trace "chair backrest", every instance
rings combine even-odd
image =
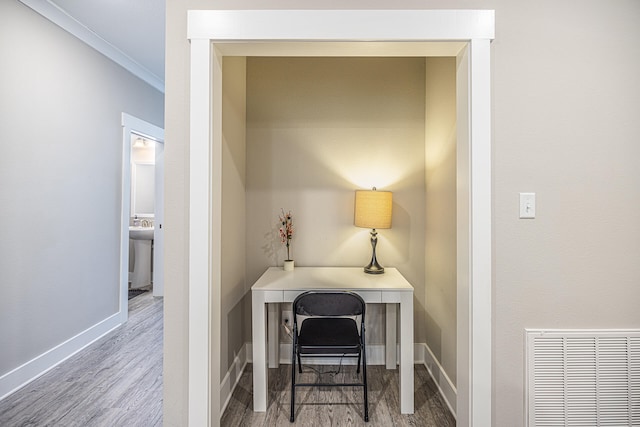
[[[298,316],[330,316],[334,317],[351,316],[360,316],[364,322],[365,306],[365,302],[360,296],[352,292],[346,291],[332,291],[328,292],[322,291],[308,291],[298,296],[293,303],[293,307],[294,317]]]

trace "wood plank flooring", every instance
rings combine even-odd
[[[100,340],[0,402],[0,427],[50,426],[63,427],[89,426],[104,427],[154,427],[162,425],[162,362],[163,300],[152,296],[150,292],[129,300],[129,321]],[[370,409],[370,422],[365,424],[363,420],[362,390],[358,388],[302,388],[297,392],[296,423],[289,424],[290,400],[290,365],[283,365],[278,369],[269,369],[269,406],[266,413],[254,413],[252,405],[252,365],[248,364],[221,419],[221,426],[357,426],[385,426],[455,427],[455,420],[441,399],[431,378],[423,365],[415,365],[415,415],[403,415],[399,414],[398,391],[398,370],[389,371],[382,366],[370,366],[368,370]],[[355,366],[342,366],[340,374],[322,373],[322,381],[343,381],[354,375]],[[300,381],[315,381],[318,375],[307,365]],[[329,366],[314,366],[317,371],[327,372],[338,368]]]
[[[151,291],[129,300],[129,318],[128,322],[0,402],[0,426],[7,427],[40,426],[62,426],[66,427],[85,426],[139,426],[150,427],[162,425],[162,367],[163,299],[153,297]]]
[[[252,365],[247,365],[224,413],[220,425],[225,427],[248,426],[323,426],[366,426],[370,427],[407,426],[436,427],[455,427],[456,421],[442,400],[433,381],[423,365],[415,365],[415,413],[411,415],[401,415],[399,411],[398,380],[398,370],[388,370],[383,366],[368,366],[369,396],[369,424],[363,421],[363,396],[362,389],[353,387],[301,388],[296,391],[296,417],[294,425],[289,422],[290,408],[290,365],[282,365],[277,369],[269,369],[269,405],[266,412],[262,413],[253,412],[252,375]],[[355,381],[355,366],[343,366],[340,374],[323,373],[319,379],[324,382]],[[313,369],[321,372],[336,371],[337,366],[304,366],[303,374],[298,381],[311,382],[317,381],[318,375]]]

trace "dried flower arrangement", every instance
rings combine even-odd
[[[290,243],[294,232],[292,220],[292,215],[290,210],[286,214],[282,208],[282,213],[279,217],[280,222],[281,226],[279,230],[280,237],[281,239],[281,243],[286,244],[287,252],[287,257],[286,261],[291,261],[290,252]]]

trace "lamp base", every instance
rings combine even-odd
[[[380,266],[377,262],[373,265],[371,263],[364,267],[364,272],[370,274],[383,274],[384,272],[384,267]]]
[[[377,243],[377,233],[374,228],[370,233],[371,234],[372,256],[370,263],[364,267],[364,272],[370,274],[384,274],[384,268],[377,262],[376,255],[376,251],[375,251]]]

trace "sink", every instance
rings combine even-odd
[[[129,226],[129,235],[130,239],[137,240],[153,240],[154,234],[154,227]]]
[[[134,268],[130,280],[132,289],[148,286],[151,284],[152,246],[152,241],[154,237],[154,227],[129,226],[129,236],[133,241]]]

